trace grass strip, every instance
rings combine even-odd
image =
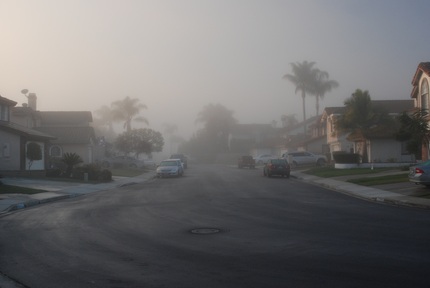
[[[410,182],[407,174],[399,174],[397,175],[390,175],[384,176],[370,177],[351,179],[347,180],[347,183],[348,182],[365,186],[371,186],[389,184],[406,182]]]
[[[337,169],[333,167],[316,167],[302,172],[304,172],[304,173],[320,177],[326,178],[342,176],[355,175],[359,175],[374,174],[389,170],[399,170],[399,168],[376,168],[372,169],[368,168],[364,168],[342,169]]]
[[[10,185],[1,184],[3,185],[0,185],[0,194],[35,194],[44,192],[48,192],[46,190],[29,188],[25,187],[22,187]]]

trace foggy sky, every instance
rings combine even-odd
[[[219,103],[234,111],[239,123],[270,123],[273,119],[279,122],[282,114],[296,114],[298,120],[302,120],[301,96],[295,93],[295,86],[281,77],[291,71],[291,62],[315,61],[318,68],[329,72],[330,78],[339,81],[340,87],[327,94],[321,104],[320,112],[326,106],[340,106],[357,89],[368,90],[373,100],[390,99],[410,99],[412,78],[419,62],[430,61],[429,13],[430,9],[427,1],[393,0],[368,1],[326,0],[303,1],[245,0],[116,0],[0,0],[0,33],[1,37],[0,70],[0,95],[23,104],[27,99],[19,92],[25,88],[38,95],[38,111],[92,111],[128,96],[139,99],[149,108],[142,111],[150,126],[134,123],[132,128],[147,127],[163,132],[162,123],[175,123],[186,137],[199,128],[194,121],[205,104]],[[315,98],[308,95],[306,111],[308,117],[315,115]]]

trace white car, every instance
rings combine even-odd
[[[254,158],[255,162],[255,164],[259,165],[264,164],[266,164],[268,160],[275,158],[279,158],[278,157],[270,154],[261,154]]]
[[[184,170],[183,165],[180,159],[167,159],[169,160],[165,160],[161,161],[156,170],[157,176],[161,178],[162,177],[166,177],[177,176],[175,177],[183,176]]]
[[[327,157],[324,155],[314,154],[309,152],[303,151],[294,151],[296,152],[291,152],[285,153],[281,156],[289,160],[290,156],[292,157],[291,161],[290,161],[292,166],[295,167],[303,165],[311,165],[322,166],[326,164],[327,162]]]

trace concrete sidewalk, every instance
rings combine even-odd
[[[11,177],[7,177],[0,179],[3,184],[29,188],[45,190],[45,192],[34,194],[0,194],[0,215],[8,212],[58,200],[76,197],[94,192],[111,189],[144,182],[154,178],[156,176],[155,171],[151,171],[135,177],[113,177],[113,182],[92,184],[56,181],[52,181],[41,179],[17,178]]]
[[[303,173],[299,171],[292,171],[291,175],[297,179],[343,193],[355,197],[370,201],[385,203],[394,205],[405,206],[427,209],[430,209],[430,199],[426,198],[412,196],[385,190],[368,186],[357,185],[346,181],[353,178],[373,177],[389,175],[403,174],[407,172],[387,171],[370,175],[362,175],[348,176],[333,178],[323,178]],[[414,185],[411,183],[406,183],[406,185]]]
[[[31,195],[23,194],[0,194],[0,215],[15,210],[62,199],[75,197],[98,191],[106,190],[147,181],[155,177],[155,171],[151,171],[135,177],[114,177],[114,181],[108,183],[92,184],[85,184],[69,182],[54,181],[50,181],[39,179],[15,178],[2,178],[1,180],[4,184],[45,190],[46,192]],[[376,188],[358,185],[345,181],[355,176],[340,177],[336,178],[322,178],[306,174],[299,171],[291,171],[291,177],[296,179],[343,193],[355,197],[371,201],[426,209],[430,209],[430,199],[412,196]],[[360,175],[360,177],[369,177],[382,176],[378,173],[370,176]],[[400,173],[395,171],[387,173]]]

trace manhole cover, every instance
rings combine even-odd
[[[212,234],[221,232],[221,229],[215,228],[196,228],[191,230],[191,233],[196,234],[204,234],[204,235],[208,234]]]

